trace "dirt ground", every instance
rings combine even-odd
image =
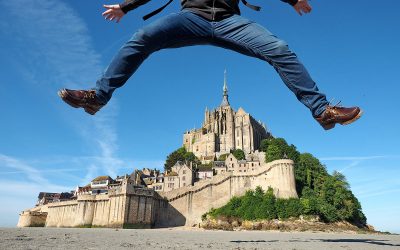
[[[58,228],[0,228],[0,249],[124,249],[195,249],[288,249],[292,250],[309,249],[358,249],[362,250],[373,249],[400,249],[400,235],[394,235],[320,233],[306,232],[290,233],[286,232],[256,231],[209,231],[198,229],[183,228],[165,229],[155,229],[143,230],[84,228],[80,229]]]

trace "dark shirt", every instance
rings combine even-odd
[[[240,15],[239,4],[240,0],[181,0],[182,9],[187,9],[192,11],[211,21],[218,21],[233,15],[236,14]],[[120,4],[120,6],[123,12],[126,13],[136,8],[149,2],[151,0],[125,0],[125,2]],[[291,5],[295,5],[299,0],[282,0],[280,1],[288,3]],[[164,8],[158,10],[157,13]],[[168,5],[172,0],[167,3]]]

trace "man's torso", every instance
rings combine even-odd
[[[226,18],[235,14],[240,14],[239,6],[239,0],[181,0],[182,9],[188,9],[200,15],[209,20],[213,20],[217,21]]]

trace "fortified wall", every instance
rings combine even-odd
[[[22,227],[37,226],[41,225],[47,227],[105,227],[128,228],[151,228],[154,224],[156,213],[158,210],[159,202],[164,202],[153,190],[147,189],[137,189],[133,188],[133,183],[127,180],[120,187],[110,191],[108,194],[90,195],[79,195],[77,200],[52,203],[22,212],[17,226]]]
[[[278,160],[261,166],[255,172],[241,173],[235,173],[229,172],[215,176],[210,180],[199,181],[193,186],[178,189],[165,193],[160,193],[168,202],[168,206],[166,210],[162,211],[162,215],[155,225],[162,226],[177,226],[181,225],[192,226],[201,222],[201,216],[212,208],[217,208],[224,205],[234,196],[242,196],[247,190],[254,189],[259,186],[266,190],[270,187],[272,187],[276,196],[280,198],[297,198],[294,175],[294,166],[292,160]]]
[[[77,200],[49,204],[21,212],[18,227],[42,226],[51,227],[103,227],[136,228],[166,227],[181,226],[192,226],[201,222],[201,216],[212,208],[217,208],[223,206],[234,196],[241,196],[248,190],[260,186],[265,190],[272,187],[276,196],[280,198],[298,197],[296,192],[293,160],[279,160],[269,163],[265,163],[255,171],[244,173],[229,172],[215,176],[210,180],[197,181],[194,186],[190,186],[163,193],[157,193],[150,189],[135,189],[133,185],[128,179],[123,185],[107,194],[91,195],[80,195]]]

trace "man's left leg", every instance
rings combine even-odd
[[[346,108],[334,106],[330,106],[324,94],[320,92],[316,84],[312,79],[304,66],[284,41],[278,38],[266,29],[258,24],[240,16],[236,15],[215,23],[214,30],[215,37],[214,40],[214,45],[233,50],[246,55],[258,58],[267,62],[273,66],[278,73],[285,84],[296,96],[299,101],[309,108],[314,118],[326,129],[330,129],[334,127],[336,123],[344,124],[348,124],[354,121],[360,117],[362,113],[358,107],[350,108]]]
[[[212,32],[210,23],[201,17],[188,11],[182,11],[178,13],[173,13],[160,18],[137,31],[133,36],[118,52],[102,76],[97,82],[95,88],[91,90],[75,90],[63,89],[58,92],[63,101],[76,108],[83,108],[88,113],[93,115],[101,109],[111,98],[114,91],[123,86],[149,56],[155,52],[163,49],[208,44],[212,37]]]

